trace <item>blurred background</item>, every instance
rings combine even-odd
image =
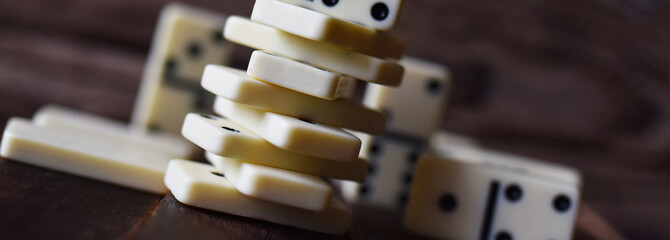
[[[648,0],[502,0],[498,1],[406,0],[394,33],[407,40],[407,55],[445,64],[450,68],[453,78],[452,92],[440,128],[479,139],[487,147],[569,165],[581,170],[585,181],[583,200],[625,236],[631,239],[667,239],[670,235],[670,161],[670,1]],[[159,11],[168,1],[158,0],[131,1],[74,0],[25,0],[21,1],[0,1],[0,124],[4,125],[10,116],[30,117],[38,107],[50,102],[73,107],[125,121],[129,121]],[[183,2],[229,14],[250,16],[254,1],[224,0],[194,0]],[[233,66],[245,69],[250,53],[249,49],[237,48]]]

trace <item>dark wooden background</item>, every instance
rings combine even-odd
[[[670,0],[495,0],[406,0],[398,26],[393,31],[407,40],[409,55],[443,63],[451,68],[454,80],[453,91],[441,128],[475,137],[489,147],[574,166],[584,174],[584,202],[629,239],[668,239],[670,232],[670,123]],[[127,121],[133,106],[154,26],[160,9],[167,2],[159,0],[132,1],[74,0],[25,0],[21,1],[0,1],[0,125],[11,116],[30,117],[37,108],[47,103],[56,103]],[[210,221],[212,212],[175,208],[174,199],[153,196],[0,160],[0,237],[112,238],[129,237],[147,237],[170,225],[170,217],[191,219],[194,223],[181,230],[183,235],[190,229],[223,228],[223,232],[190,232],[202,236],[266,238],[315,237],[299,233],[285,235],[273,225],[252,221],[243,223],[261,232],[239,232],[230,227],[233,222],[248,221],[240,219]],[[213,0],[194,0],[187,2],[230,14],[250,16],[253,1]],[[235,55],[234,66],[245,67],[250,52],[241,48]],[[378,235],[356,230],[353,235],[365,238]]]

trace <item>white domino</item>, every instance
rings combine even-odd
[[[163,130],[173,134],[179,134],[183,118],[188,112],[209,111],[214,97],[201,90],[198,84],[203,70],[207,63],[227,65],[232,53],[232,44],[223,39],[222,30],[227,16],[182,4],[173,3],[168,5],[162,10],[154,36],[139,92],[132,115],[132,126],[142,129],[154,129]]]
[[[278,147],[291,151],[313,156],[340,161],[349,162],[357,159],[361,144],[360,140],[354,136],[340,129],[335,128],[304,121],[296,118],[251,108],[219,97],[215,100],[214,111],[217,113],[228,118]]]
[[[388,58],[398,59],[404,54],[404,41],[384,31],[380,31],[335,18],[328,15],[284,2],[275,0],[257,0],[251,16],[251,20],[257,22],[306,38],[318,41],[325,42],[368,55],[383,59]]]
[[[254,51],[250,59],[247,70],[248,76],[260,80],[306,94],[325,99],[331,100],[343,97],[350,93],[354,88],[356,83],[356,79],[323,69],[282,57],[261,51]]]
[[[240,192],[248,196],[268,201],[313,211],[323,211],[329,204],[332,197],[332,187],[322,179],[316,176],[253,164],[244,162],[238,159],[224,159],[221,170],[226,177],[235,187]]]
[[[181,160],[173,160],[169,164],[165,178],[165,183],[177,200],[188,205],[212,210],[266,221],[324,233],[342,235],[348,231],[351,223],[351,214],[344,204],[334,198],[324,211],[312,211],[270,202],[250,197],[240,193],[226,178],[217,174],[217,170],[209,165]]]
[[[209,65],[205,70],[202,81],[202,86],[218,96],[235,102],[261,109],[295,117],[299,117],[330,126],[345,128],[373,134],[383,134],[387,118],[381,113],[363,106],[359,103],[351,100],[340,100],[330,101],[303,94],[247,77],[243,71],[223,66]]]
[[[527,164],[526,160],[510,160],[512,156],[499,157],[495,155],[489,155],[484,150],[484,154],[477,155],[466,152],[454,152],[448,158],[428,155],[421,158],[418,163],[411,195],[404,222],[406,227],[410,230],[427,236],[450,239],[571,239],[580,197],[581,181],[578,174],[574,170],[535,162]],[[549,170],[555,170],[556,174],[548,174]]]
[[[429,143],[431,151],[438,153],[443,152],[447,152],[454,149],[473,148],[478,148],[479,144],[477,140],[473,138],[466,136],[444,131],[436,131],[430,136]]]
[[[383,85],[394,86],[399,85],[402,78],[403,67],[392,61],[377,58],[344,49],[333,45],[304,38],[261,24],[252,22],[244,17],[232,16],[228,18],[224,30],[224,36],[230,41],[283,56],[346,75],[362,80]]]
[[[225,119],[208,115],[194,114],[188,114],[184,122],[183,135],[197,145],[208,151],[206,155],[207,159],[220,169],[225,158],[243,159],[247,162],[267,166],[305,173],[320,176],[339,179],[346,179],[360,182],[364,180],[367,173],[368,164],[364,160],[358,159],[351,162],[343,162],[310,156],[280,149],[242,127]]]
[[[419,144],[408,144],[404,142],[385,138],[378,137],[371,140],[375,143],[370,144],[370,158],[368,161],[371,169],[364,184],[347,181],[343,182],[341,190],[342,194],[347,201],[352,201],[389,209],[403,209],[406,205],[409,192],[414,174],[414,166],[418,157],[422,152],[423,146]]]
[[[520,172],[540,178],[550,179],[554,181],[558,181],[577,185],[581,185],[581,177],[578,172],[573,169],[558,165],[537,160],[522,156],[491,150],[483,150],[480,151],[482,163],[486,165],[493,166],[515,172]]]
[[[135,145],[152,151],[161,152],[173,158],[185,158],[190,156],[194,151],[194,146],[182,138],[164,133],[149,133],[142,131],[137,131],[129,128],[126,124],[110,119],[84,112],[54,105],[48,105],[39,109],[34,115],[33,122],[37,126],[62,130],[81,135],[88,138],[112,140],[121,144]]]
[[[387,30],[391,29],[397,20],[400,8],[402,4],[402,0],[356,0],[352,1],[344,0],[325,0],[321,1],[317,0],[281,0],[281,1],[293,4],[307,8],[341,19],[379,30]]]
[[[405,71],[401,86],[397,88],[393,88],[372,84],[368,84],[364,98],[364,104],[371,108],[379,110],[388,115],[387,131],[399,133],[417,138],[426,139],[435,131],[444,108],[449,86],[449,75],[447,69],[442,65],[408,57],[404,57],[400,63],[405,67]]]
[[[162,181],[170,156],[138,146],[120,143],[114,139],[107,140],[90,138],[69,132],[64,130],[35,126],[29,120],[18,118],[11,118],[5,129],[0,149],[0,156],[24,163],[97,180],[143,191],[159,194],[164,194],[167,190]]]

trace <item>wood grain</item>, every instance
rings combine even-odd
[[[118,239],[123,237],[142,220],[144,215],[158,203],[161,197],[106,184],[0,159],[0,232],[3,239]]]

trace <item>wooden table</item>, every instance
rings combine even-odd
[[[400,21],[394,32],[407,40],[409,55],[447,64],[451,69],[454,80],[451,97],[440,128],[475,137],[488,147],[573,166],[582,171],[585,181],[584,200],[590,211],[583,215],[576,239],[606,236],[608,223],[629,239],[666,239],[670,234],[670,189],[670,120],[670,3],[662,1],[627,1],[566,0],[560,1],[512,0],[495,1],[406,0]],[[166,2],[157,0],[135,1],[70,0],[66,1],[26,0],[0,2],[0,124],[4,125],[10,116],[30,117],[38,107],[48,103],[70,106],[124,121],[129,119],[158,12]],[[171,196],[155,196],[0,159],[0,239],[31,238],[103,239],[196,236],[204,238],[283,239],[328,237],[314,233],[184,206],[175,202]],[[397,214],[358,206],[353,230],[348,237],[356,239],[414,238],[398,228]],[[253,1],[195,0],[187,2],[230,14],[250,16]],[[249,57],[250,49],[237,48],[233,65],[243,69]]]

